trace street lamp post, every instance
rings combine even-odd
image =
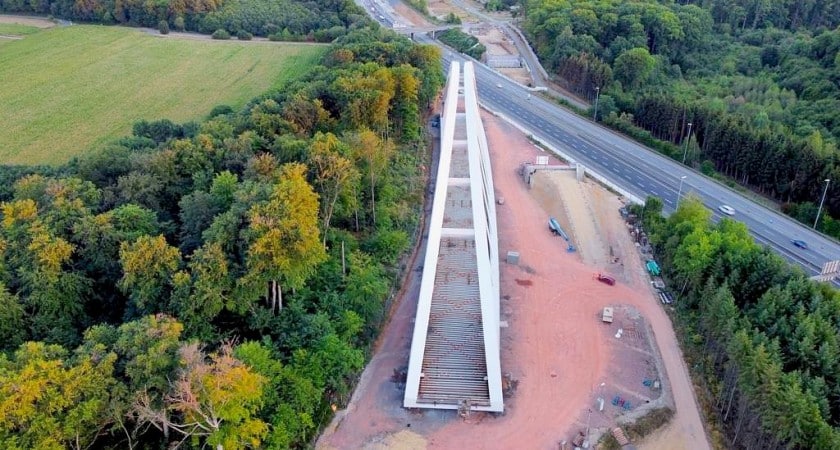
[[[684,154],[682,163],[685,164],[687,153],[688,148],[690,140],[691,134],[692,123],[688,122],[687,124],[688,128],[687,138],[686,138]]]
[[[593,121],[597,121],[597,115],[599,96],[600,88],[601,87],[597,86],[595,87],[596,93],[596,100],[594,108]]]
[[[678,207],[680,202],[681,196],[681,192],[684,180],[688,177],[686,176],[685,175],[680,178],[680,182],[678,192],[676,203],[676,207]]]
[[[825,179],[824,181],[826,184],[821,200],[816,217],[813,228],[816,229],[823,206],[827,192],[828,186],[829,188],[830,179]]]

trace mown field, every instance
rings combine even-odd
[[[114,138],[129,133],[134,122],[141,119],[168,119],[181,122],[205,116],[215,105],[225,104],[238,108],[252,98],[297,76],[315,63],[327,47],[313,45],[164,38],[133,29],[93,25],[54,28],[28,33],[24,39],[2,42],[0,49],[0,163],[19,164],[60,164],[79,154],[85,153]]]

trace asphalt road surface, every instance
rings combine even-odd
[[[578,162],[616,184],[642,200],[651,194],[662,199],[668,212],[676,208],[678,194],[685,195],[690,192],[699,197],[712,212],[715,220],[724,217],[717,208],[721,205],[730,205],[735,211],[733,218],[746,224],[758,243],[767,245],[789,260],[803,267],[808,274],[817,274],[825,262],[840,258],[840,245],[807,227],[781,214],[762,206],[717,182],[645,147],[541,98],[534,95],[526,88],[479,63],[475,64],[480,103],[489,109],[502,114],[542,140],[559,149]],[[445,66],[454,60],[464,62],[467,58],[443,48]],[[794,238],[808,243],[809,249],[799,249],[791,243]],[[437,43],[424,35],[415,35],[416,40],[431,44]]]

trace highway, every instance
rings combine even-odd
[[[682,196],[691,193],[699,197],[711,211],[716,221],[723,217],[717,208],[725,203],[735,209],[734,219],[745,223],[758,243],[767,245],[787,259],[803,267],[808,274],[817,274],[825,262],[840,258],[840,245],[790,218],[767,208],[749,199],[713,180],[633,141],[533,94],[526,88],[477,62],[476,71],[480,102],[488,109],[504,116],[542,141],[560,150],[573,160],[614,183],[630,194],[642,199],[652,195],[662,199],[667,213],[675,209],[681,177],[685,176],[682,187]],[[452,60],[467,61],[464,56],[443,48],[444,62],[447,66]],[[414,39],[420,42],[440,45],[427,36],[416,34]],[[799,249],[790,242],[794,239],[804,240],[810,249]]]

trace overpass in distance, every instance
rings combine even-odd
[[[461,409],[499,412],[503,411],[500,358],[499,263],[495,200],[487,142],[480,116],[473,62],[464,63],[454,62],[450,65],[441,118],[440,155],[425,256],[405,389],[404,406],[411,408]]]

